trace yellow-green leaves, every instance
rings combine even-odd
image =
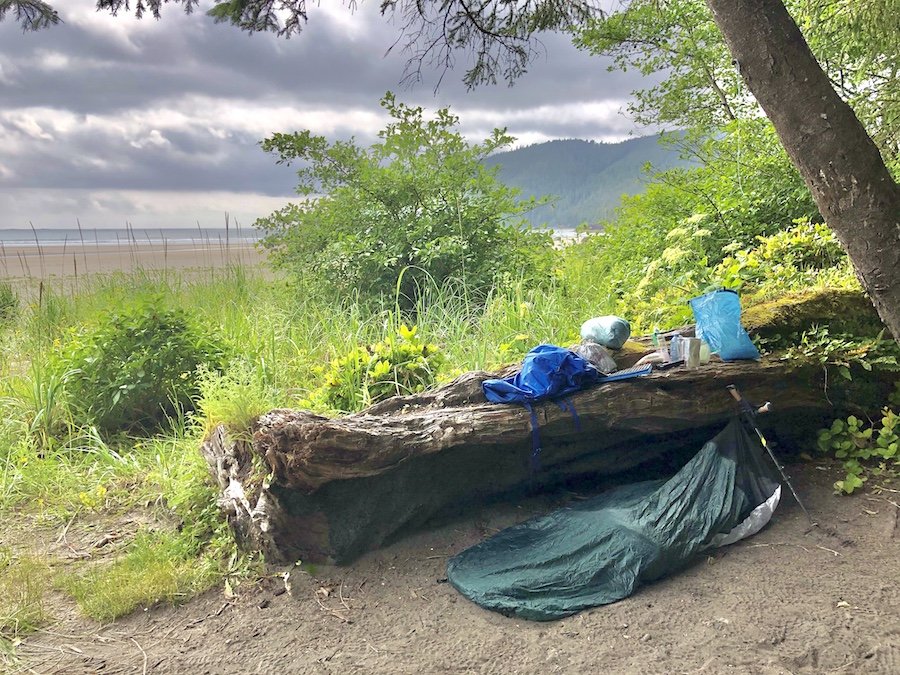
[[[307,403],[316,408],[346,412],[355,411],[391,396],[410,394],[420,392],[435,382],[437,374],[445,359],[437,344],[424,341],[418,332],[418,327],[401,323],[394,332],[386,335],[383,340],[371,345],[354,347],[345,354],[334,358],[322,373],[323,383],[315,390]]]

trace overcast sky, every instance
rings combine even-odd
[[[378,15],[376,0],[365,0],[354,15],[334,0],[311,6],[309,23],[303,33],[288,40],[261,34],[250,36],[226,25],[215,25],[201,12],[188,17],[176,6],[165,6],[162,21],[95,13],[93,0],[54,0],[64,24],[28,35],[9,19],[0,25],[0,228],[74,227],[76,216],[84,227],[181,227],[222,227],[226,211],[245,225],[290,201],[295,183],[292,169],[277,166],[257,145],[269,133],[307,129],[331,137],[371,141],[385,120],[377,101],[389,89],[402,100],[432,109],[448,104],[460,117],[465,134],[474,140],[484,138],[492,128],[506,126],[521,144],[571,137],[618,141],[640,132],[623,112],[630,91],[637,87],[636,75],[606,72],[606,61],[577,51],[563,34],[544,37],[546,52],[512,88],[500,85],[467,92],[461,82],[466,56],[461,55],[458,72],[446,74],[437,95],[433,90],[441,72],[426,69],[421,85],[400,86],[406,60],[401,52],[384,55],[398,36],[398,28]]]

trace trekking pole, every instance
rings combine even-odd
[[[772,450],[755,420],[756,414],[767,412],[771,409],[771,403],[767,402],[755,410],[752,405],[743,398],[736,386],[732,384],[727,386],[728,391],[738,403],[742,413],[747,421],[756,433],[763,447],[767,452],[793,496],[808,520],[812,528],[818,526],[804,505],[781,464]]]

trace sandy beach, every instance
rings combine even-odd
[[[843,473],[838,463],[792,465],[789,470],[821,527],[811,530],[799,509],[788,500],[766,528],[754,537],[704,556],[680,573],[643,588],[625,600],[548,623],[527,622],[484,610],[459,595],[446,581],[446,558],[508,525],[557,506],[552,495],[488,508],[411,534],[344,567],[320,566],[312,576],[293,569],[289,587],[278,574],[238,586],[233,593],[218,587],[180,607],[158,606],[103,626],[83,618],[71,603],[56,597],[52,610],[59,622],[27,638],[18,649],[24,662],[17,672],[198,674],[263,673],[596,673],[633,674],[666,673],[783,675],[788,673],[889,674],[900,672],[900,621],[898,614],[897,509],[893,492],[836,497],[830,484]],[[77,550],[88,550],[97,533],[80,521],[67,528],[68,542]],[[50,550],[59,545],[62,523],[52,530],[22,533],[35,546],[44,537]],[[15,541],[21,522],[1,529],[0,540]]]
[[[196,241],[181,243],[147,243],[133,242],[118,244],[73,243],[65,245],[23,246],[7,245],[0,248],[0,277],[8,279],[41,279],[78,276],[118,271],[129,272],[137,270],[179,270],[221,268],[229,264],[258,265],[265,259],[265,254],[259,251],[253,243],[243,242]]]

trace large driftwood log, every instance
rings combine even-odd
[[[817,427],[831,408],[821,387],[821,369],[809,366],[791,369],[781,361],[756,363],[713,364],[691,371],[683,369],[657,372],[648,377],[600,385],[571,396],[580,421],[552,402],[536,406],[542,443],[541,469],[533,472],[529,464],[532,448],[529,414],[521,407],[486,403],[480,383],[492,374],[472,372],[433,392],[388,400],[357,414],[331,420],[305,411],[274,410],[257,419],[251,440],[231,439],[224,428],[215,429],[201,448],[222,488],[222,504],[240,540],[248,547],[263,551],[270,561],[345,561],[378,546],[403,529],[418,525],[437,514],[473,506],[523,488],[538,489],[573,478],[616,473],[658,458],[678,448],[698,449],[736,410],[724,387],[734,382],[752,401],[773,400],[776,410],[765,423],[786,442]]]

